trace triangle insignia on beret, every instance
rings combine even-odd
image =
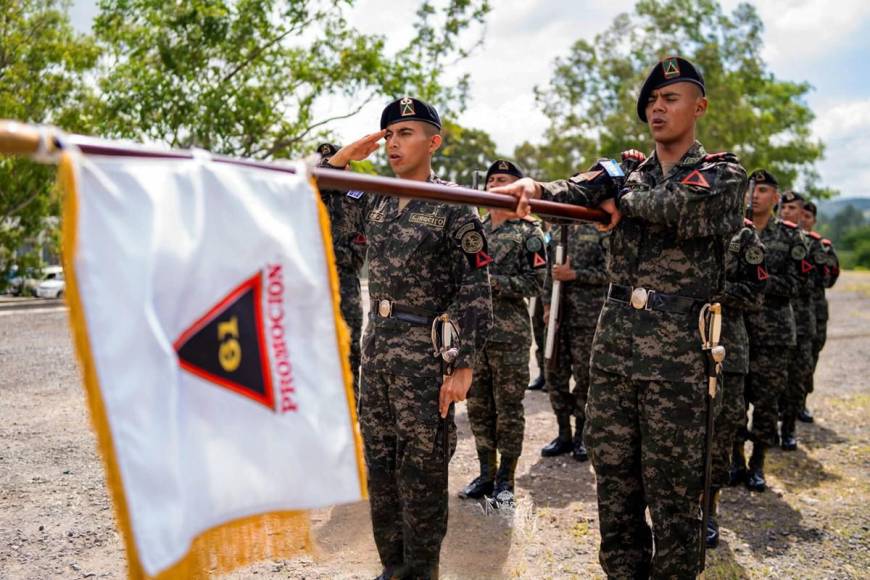
[[[404,97],[400,102],[400,116],[404,117],[408,116],[412,116],[416,114],[413,101],[410,97]]]
[[[324,144],[321,148],[321,150],[320,150],[322,155],[325,155],[330,153],[330,149],[329,145]]]
[[[690,185],[698,187],[705,188],[705,189],[710,187],[709,183],[700,171],[696,169],[687,176],[680,182],[681,184]]]
[[[663,73],[666,80],[669,80],[676,77],[680,76],[680,71],[679,66],[677,61],[675,57],[670,57],[662,60]]]
[[[509,170],[509,167],[506,161],[500,161],[498,165],[498,169],[501,170]]]

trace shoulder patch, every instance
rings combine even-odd
[[[751,265],[757,265],[761,264],[764,260],[764,251],[760,247],[756,246],[750,246],[745,250],[744,258],[747,263]]]
[[[702,160],[708,162],[715,161],[725,161],[735,163],[739,163],[739,158],[734,154],[730,152],[725,151],[723,152],[719,152],[707,154]]]
[[[488,253],[488,249],[485,234],[479,221],[474,220],[460,227],[454,234],[454,238],[468,261],[471,269],[478,269],[486,266],[495,260]]]
[[[797,244],[792,246],[790,252],[791,257],[796,260],[803,260],[807,255],[807,251],[806,247],[802,244]]]
[[[782,220],[782,223],[788,227],[794,229],[795,229],[799,226],[793,222],[786,220]]]

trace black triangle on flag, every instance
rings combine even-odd
[[[180,335],[173,345],[178,356],[181,368],[207,381],[253,400],[274,410],[274,393],[265,337],[261,304],[262,288],[262,273],[257,273],[229,293]]]

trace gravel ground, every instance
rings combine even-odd
[[[742,489],[725,490],[722,502],[722,545],[711,553],[707,578],[865,578],[870,567],[870,392],[870,274],[846,273],[830,296],[832,320],[810,403],[818,419],[814,425],[799,424],[800,449],[792,454],[773,451],[768,472],[771,489],[763,494],[750,494]],[[125,575],[124,551],[114,521],[72,351],[64,309],[0,310],[0,441],[0,574],[0,578],[119,578]],[[474,446],[463,405],[458,414],[460,444],[451,466],[450,526],[442,553],[443,578],[602,578],[597,561],[598,532],[593,473],[588,463],[579,464],[570,459],[541,459],[537,451],[555,435],[555,423],[545,394],[530,392],[526,398],[527,425],[526,450],[518,468],[518,508],[512,514],[486,513],[478,504],[456,500],[456,492],[476,473]],[[264,562],[232,574],[231,578],[372,578],[380,571],[369,526],[367,503],[313,511],[312,528],[317,547],[314,555],[289,560]]]

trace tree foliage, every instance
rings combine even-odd
[[[464,127],[449,121],[445,121],[442,131],[443,142],[441,147],[433,158],[433,169],[439,177],[470,187],[473,183],[473,171],[485,171],[494,159],[498,157],[495,144],[489,134],[482,130]]]
[[[651,143],[646,126],[638,121],[635,111],[637,94],[652,65],[667,55],[680,55],[697,63],[704,74],[710,106],[707,114],[699,123],[698,138],[710,151],[727,150],[737,153],[747,168],[764,167],[775,173],[786,188],[802,185],[815,196],[830,194],[820,188],[813,164],[822,157],[823,145],[811,138],[810,124],[814,116],[804,99],[811,85],[778,80],[761,57],[763,24],[752,4],[742,3],[727,15],[716,0],[639,0],[632,13],[616,16],[610,27],[591,41],[577,40],[567,55],[556,60],[551,84],[536,88],[536,97],[550,121],[543,145],[522,144],[515,154],[546,178],[564,177],[587,167],[599,156],[615,156],[627,147],[650,151]]]
[[[473,24],[482,22],[489,9],[487,0],[450,0],[440,8],[427,0],[418,8],[413,41],[393,55],[386,52],[384,36],[363,34],[348,23],[344,15],[354,0],[189,0],[181,3],[158,0],[102,0],[93,31],[105,53],[100,72],[102,130],[107,135],[162,142],[175,147],[201,147],[215,152],[257,158],[287,157],[301,153],[317,139],[329,136],[329,123],[350,116],[375,99],[413,93],[444,106],[463,103],[468,87],[464,77],[451,86],[442,79],[447,61],[467,55],[465,33]],[[353,103],[351,109],[337,113],[325,104],[338,95]]]
[[[69,130],[85,130],[89,121],[76,104],[87,95],[83,76],[95,63],[97,52],[92,42],[74,32],[66,15],[66,5],[56,0],[4,1],[0,5],[0,118],[53,124]],[[12,258],[14,251],[34,242],[47,226],[45,217],[58,214],[57,201],[52,194],[53,169],[35,164],[31,160],[0,157],[0,270],[4,275],[16,260],[24,264],[36,262],[35,254]]]

